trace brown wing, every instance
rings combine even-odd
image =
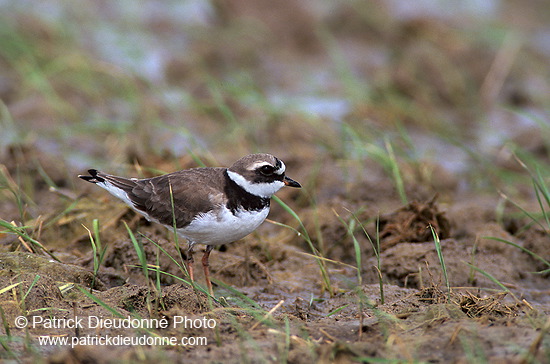
[[[227,201],[219,188],[224,186],[224,168],[197,168],[172,173],[157,177],[139,180],[129,180],[135,183],[134,187],[127,193],[137,210],[145,212],[151,217],[168,226],[173,225],[172,200],[174,213],[176,217],[176,227],[181,228],[189,224],[196,213],[204,213],[213,209],[216,205],[223,204]]]

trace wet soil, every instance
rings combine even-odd
[[[524,156],[544,167],[549,161],[547,114],[547,52],[532,49],[536,41],[522,43],[521,52],[514,53],[515,37],[503,37],[502,45],[486,41],[487,35],[460,17],[452,21],[445,15],[410,15],[412,7],[391,10],[400,2],[372,1],[366,12],[363,3],[351,1],[326,10],[288,2],[225,0],[209,2],[213,8],[203,23],[188,25],[161,10],[145,17],[144,31],[132,39],[162,65],[137,72],[125,53],[104,55],[110,36],[84,52],[102,15],[111,21],[96,28],[116,23],[108,5],[87,8],[90,24],[71,10],[85,39],[71,40],[39,14],[13,16],[13,59],[0,52],[1,139],[0,156],[0,272],[0,362],[88,363],[148,362],[281,363],[410,362],[451,363],[550,363],[550,234],[526,167],[517,161]],[[303,189],[283,189],[276,195],[300,217],[299,223],[287,209],[273,201],[269,219],[255,232],[240,241],[217,248],[209,257],[215,297],[207,296],[201,269],[197,269],[196,285],[188,281],[184,264],[186,244],[165,228],[152,224],[104,191],[77,178],[87,168],[105,166],[118,175],[146,176],[200,165],[226,165],[253,151],[271,152],[285,161],[288,176],[302,183]],[[538,3],[506,2],[500,24],[546,35],[544,15],[534,14]],[[133,26],[125,23],[113,32],[122,39]],[[31,55],[15,45],[27,40]],[[526,122],[530,110],[537,122]],[[531,213],[536,223],[517,206]]]
[[[321,261],[330,282],[324,281],[317,261],[302,237],[283,227],[267,223],[251,236],[212,253],[211,270],[215,285],[215,299],[179,279],[187,277],[180,266],[181,258],[169,232],[148,222],[100,191],[93,191],[90,196],[77,199],[75,208],[55,224],[69,231],[89,217],[81,211],[100,204],[107,206],[117,215],[100,234],[105,249],[101,265],[95,275],[93,254],[87,233],[70,242],[45,247],[58,261],[36,248],[31,253],[20,239],[6,234],[2,236],[0,287],[16,286],[2,293],[3,330],[22,340],[9,343],[11,352],[23,353],[22,359],[31,361],[44,354],[47,362],[113,362],[122,359],[134,361],[270,361],[284,359],[290,362],[344,362],[378,357],[433,362],[465,362],[480,355],[490,362],[544,361],[547,356],[550,303],[548,276],[534,273],[541,262],[519,249],[490,238],[506,239],[524,247],[531,247],[542,257],[550,255],[550,237],[534,226],[520,230],[498,224],[490,203],[480,204],[476,199],[443,206],[435,199],[416,201],[378,216],[366,210],[352,216],[348,209],[336,212],[333,201],[317,205],[315,214],[304,211],[302,216],[305,227],[317,225],[324,242],[311,240],[328,261]],[[88,340],[92,337],[132,337],[205,338],[206,345],[102,345],[84,341],[73,347],[56,344],[36,345],[36,339],[44,336]],[[95,327],[97,319],[165,319],[170,324],[165,329]],[[147,261],[152,268],[145,279],[134,245],[123,227],[123,221],[138,233],[135,240],[141,244]],[[354,230],[361,257],[360,282],[357,275],[354,243],[342,221],[354,220],[364,226]],[[439,233],[443,255],[451,289],[447,290],[430,225]],[[182,327],[174,324],[184,317],[191,320],[213,320],[214,327]],[[79,317],[84,323],[82,327],[51,327],[42,323],[57,319],[62,322]],[[374,236],[377,219],[380,232],[379,264],[365,233]],[[18,328],[15,324],[17,316],[25,316],[29,321],[43,319],[34,327]],[[283,195],[291,202],[298,194],[286,191]],[[285,212],[274,206],[274,218],[284,216]],[[203,284],[203,277],[199,274],[198,283]],[[292,224],[287,216],[283,221]]]

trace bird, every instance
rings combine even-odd
[[[178,235],[188,241],[187,258],[187,268],[190,280],[194,281],[193,251],[196,244],[207,245],[201,260],[209,293],[214,296],[209,271],[209,254],[215,246],[234,242],[243,238],[258,228],[268,216],[271,197],[284,186],[301,188],[300,183],[286,176],[286,167],[283,161],[270,154],[258,153],[244,156],[228,168],[220,167],[210,167],[192,168],[144,179],[128,178],[107,174],[94,169],[88,169],[89,175],[77,175],[81,179],[96,184],[124,202],[134,210],[152,222],[160,224],[171,230],[175,228]]]

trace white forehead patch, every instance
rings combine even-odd
[[[274,171],[274,173],[280,175],[284,174],[286,170],[286,166],[285,166],[284,162],[280,161],[281,165],[279,168]]]

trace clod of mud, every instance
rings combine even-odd
[[[139,264],[139,259],[135,248],[129,238],[122,238],[115,241],[107,247],[103,262],[103,266],[116,272],[123,271],[128,283],[147,285],[147,281]],[[152,240],[162,248],[167,253],[164,253],[148,239],[142,236],[137,236],[136,239],[142,243],[143,249],[147,262],[154,262],[159,266],[159,270],[168,274],[160,274],[160,281],[164,284],[173,284],[177,280],[173,277],[183,277],[184,275],[178,265],[173,262],[171,257],[178,258],[179,254],[174,243],[158,236],[153,236]],[[149,277],[155,280],[155,272],[149,271]],[[89,258],[85,263],[90,267],[92,267],[93,262]],[[181,241],[182,247],[186,247],[186,243]]]
[[[180,284],[176,284],[163,288],[161,299],[165,312],[183,312],[187,314],[194,314],[196,315],[205,313],[215,308],[221,307],[222,306],[214,301],[208,301],[205,295],[196,291],[191,286]]]
[[[380,232],[381,248],[386,249],[396,245],[402,242],[425,242],[433,239],[432,232],[430,226],[434,228],[440,239],[447,239],[450,235],[450,222],[446,217],[444,212],[440,212],[435,202],[435,196],[431,201],[425,202],[414,201],[392,213],[380,217]]]
[[[152,315],[163,315],[168,317],[176,312],[179,314],[194,315],[202,314],[214,308],[221,306],[214,301],[208,302],[205,295],[195,290],[189,286],[181,284],[176,284],[169,286],[163,288],[160,294],[144,286],[127,284],[119,287],[115,287],[103,292],[97,292],[95,296],[110,306],[122,309],[121,313],[136,313],[142,317],[148,317]]]
[[[105,285],[89,271],[78,266],[70,264],[61,263],[45,257],[30,253],[14,252],[8,253],[0,253],[0,277],[10,279],[17,281],[17,277],[23,274],[30,274],[37,275],[41,277],[48,277],[52,280],[58,282],[68,282],[81,284],[89,288],[93,284],[94,289],[102,290],[105,289]]]
[[[549,231],[544,230],[537,226],[531,226],[529,229],[518,232],[517,237],[524,242],[524,247],[535,254],[547,260],[550,258],[550,236]],[[540,271],[546,270],[546,273],[541,274],[545,277],[550,277],[550,270],[548,270],[549,266],[540,259],[537,259],[530,255],[530,260],[533,265],[533,270]]]
[[[215,260],[214,264],[211,265],[211,270],[217,279],[223,280],[227,284],[240,287],[255,284],[262,284],[267,285],[272,283],[273,279],[265,265],[253,256],[249,256],[243,257],[224,252],[222,256]]]

